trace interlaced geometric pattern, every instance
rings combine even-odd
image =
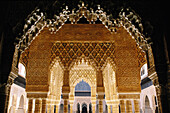
[[[57,57],[59,57],[64,67],[69,67],[73,60],[75,60],[80,57],[82,56],[87,57],[91,60],[93,60],[97,67],[102,67],[108,57],[110,57],[114,62],[114,58],[115,46],[114,42],[108,41],[104,42],[58,42],[54,43],[51,49],[51,62]]]

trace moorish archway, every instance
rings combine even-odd
[[[127,14],[122,10],[119,14],[119,19],[109,19],[108,16],[99,5],[97,10],[88,10],[86,6],[82,3],[77,11],[70,12],[67,7],[57,16],[55,14],[53,19],[45,19],[45,15],[41,13],[37,16],[38,9],[32,14],[38,18],[30,30],[25,23],[24,30],[25,34],[16,46],[16,50],[13,65],[17,65],[17,59],[20,58],[20,61],[26,66],[27,74],[26,80],[27,84],[26,83],[27,98],[29,98],[28,109],[29,113],[35,112],[36,113],[40,112],[45,113],[45,111],[49,112],[49,109],[55,108],[58,112],[61,93],[64,101],[64,113],[68,113],[68,104],[71,104],[73,97],[72,93],[75,86],[74,82],[79,74],[77,73],[87,73],[86,77],[82,76],[77,81],[83,78],[92,85],[94,95],[92,95],[94,102],[92,100],[92,108],[97,98],[99,105],[99,113],[103,112],[102,100],[106,99],[108,105],[108,110],[110,113],[110,105],[112,105],[112,111],[118,112],[120,103],[121,112],[127,111],[128,112],[132,112],[132,101],[134,101],[135,113],[139,112],[140,84],[140,70],[142,65],[146,63],[146,58],[144,50],[149,48],[151,52],[151,48],[140,31],[130,21],[129,16],[132,14]],[[84,64],[91,65],[91,72],[85,71],[73,71],[77,68],[73,67],[78,64]],[[76,24],[83,16],[91,24]],[[103,24],[94,24],[98,19]],[[22,51],[21,57],[17,54],[18,50]],[[71,24],[65,24],[66,21],[71,21]],[[150,59],[154,60],[152,54]],[[33,20],[28,19],[28,23]],[[93,107],[91,111],[95,112]],[[140,23],[138,27],[142,27]],[[105,94],[106,98],[103,98]]]

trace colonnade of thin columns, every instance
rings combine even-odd
[[[119,101],[118,100],[116,101],[111,101],[107,102],[108,112],[109,113],[111,113],[112,110],[112,113],[119,113]]]
[[[37,98],[33,98],[35,99],[34,103],[32,98],[30,98],[28,104],[28,113],[46,113],[46,109],[47,111],[47,113],[54,113],[54,104],[56,107],[55,113],[58,113],[59,111],[59,102],[55,103],[56,102],[52,103],[51,102],[46,100],[46,99]],[[97,88],[96,86],[92,86],[91,89],[91,97],[92,109],[92,113],[95,113],[96,111],[96,94],[98,94],[97,98],[98,102],[98,109],[99,113],[103,113],[103,103],[105,91],[104,93],[103,79],[102,72],[100,69],[98,72],[97,70]],[[70,113],[74,112],[73,111],[74,94],[74,88],[73,86],[69,86],[69,71],[67,70],[65,70],[64,73],[63,85],[62,90],[64,105],[64,113],[68,113],[68,103],[70,103]],[[120,105],[121,113],[132,113],[132,105],[131,100],[125,99],[127,100],[122,100],[113,102],[110,104],[108,104],[108,113],[111,113],[111,104],[112,106],[112,113],[118,113],[119,111],[119,103]],[[134,100],[134,109],[135,113],[139,113],[139,100]],[[34,107],[33,109],[33,104],[35,104]]]
[[[96,88],[97,87],[93,86],[91,88],[91,97],[92,109],[92,113],[95,113],[96,103]]]
[[[57,113],[59,112],[59,104],[55,104],[55,112],[54,111],[54,104],[52,104],[45,99],[37,98],[33,99],[31,97],[28,101],[28,113],[46,113],[47,110],[47,113]],[[117,101],[110,103],[107,104],[108,108],[108,113],[111,113],[112,110],[112,113],[119,113],[119,104],[120,106],[121,113],[132,113],[132,101],[131,99],[129,100],[123,100]],[[66,99],[64,99],[64,113],[68,113],[68,101],[70,104],[70,113],[73,113],[73,103],[74,101]],[[135,99],[137,100],[133,100],[134,105],[134,109],[135,113],[140,113],[139,104],[139,100]],[[102,97],[99,97],[98,102],[99,102],[98,107],[99,113],[103,113],[103,99],[100,98]],[[92,98],[91,102],[92,104],[92,113],[95,113],[96,111],[96,100]],[[89,107],[87,109],[89,112]],[[81,111],[81,107],[80,105],[80,109]]]
[[[132,113],[132,100],[120,100],[120,107],[121,113]],[[134,100],[133,99],[134,105],[134,109],[135,113],[140,113],[140,111],[139,107],[140,109],[139,104],[140,100],[138,99]]]

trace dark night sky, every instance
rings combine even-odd
[[[0,40],[2,44],[0,50],[1,57],[0,61],[2,68],[1,66],[0,75],[0,83],[4,83],[6,81],[5,76],[8,76],[10,71],[14,49],[14,45],[13,44],[17,33],[19,33],[18,31],[22,30],[22,26],[24,23],[27,16],[34,10],[36,6],[43,3],[42,1],[35,0],[29,1],[23,1],[19,0],[21,1],[0,1],[0,16],[1,14],[0,23],[0,34],[1,38]],[[163,41],[164,36],[168,43],[170,40],[168,37],[169,36],[167,28],[168,28],[169,21],[168,20],[169,16],[168,9],[168,4],[170,3],[165,3],[167,2],[160,0],[162,1],[151,0],[153,1],[147,0],[139,0],[141,1],[135,0],[112,0],[114,3],[115,1],[119,4],[122,4],[126,6],[130,6],[142,19],[144,28],[148,29],[149,30],[147,31],[152,33],[151,37],[153,42],[153,54],[154,52],[156,66],[158,71],[162,71],[165,72],[166,70],[161,69],[160,70],[161,66],[166,66],[166,60]],[[149,23],[152,27],[144,27],[148,25]],[[46,0],[47,1],[44,0],[44,3],[49,3],[51,3]],[[111,0],[107,0],[109,4]],[[2,40],[2,34],[4,38]],[[93,1],[95,0],[90,0]]]

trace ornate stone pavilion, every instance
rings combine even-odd
[[[47,18],[45,13],[41,12],[41,9],[37,8],[29,15],[24,26],[22,37],[17,37],[18,41],[15,46],[15,50],[11,72],[8,79],[9,83],[8,90],[10,95],[12,83],[18,74],[18,67],[19,63],[25,66],[26,74],[26,86],[24,96],[28,98],[23,102],[25,102],[23,110],[17,112],[38,113],[59,113],[61,108],[61,102],[63,105],[63,113],[75,112],[73,105],[76,99],[75,86],[83,80],[88,83],[91,89],[90,97],[90,104],[92,113],[98,112],[101,113],[106,112],[111,113],[133,113],[131,112],[140,113],[141,73],[141,68],[145,65],[147,65],[148,71],[148,77],[151,79],[156,90],[155,93],[158,103],[158,111],[161,113],[162,110],[160,98],[160,91],[157,74],[155,70],[152,49],[147,37],[143,33],[143,28],[140,17],[132,10],[127,8],[126,9],[122,8],[118,14],[118,18],[113,18],[102,9],[99,4],[96,9],[88,8],[88,5],[83,2],[77,6],[79,7],[71,10],[67,6],[59,13],[54,15],[53,18]],[[10,112],[10,106],[14,103],[6,101],[6,110]],[[9,101],[12,97],[8,96]],[[81,107],[85,106],[82,102]],[[85,23],[81,23],[81,21],[86,21]],[[103,107],[107,104],[107,108]],[[11,109],[16,109],[14,106]]]

